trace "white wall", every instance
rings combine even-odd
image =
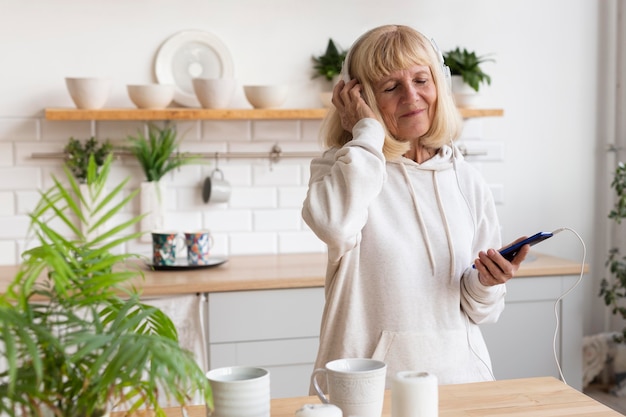
[[[215,33],[230,49],[239,83],[288,82],[293,90],[285,107],[319,107],[317,93],[324,86],[320,80],[311,80],[311,55],[322,53],[329,36],[345,48],[366,29],[385,23],[410,24],[436,39],[443,51],[458,46],[476,50],[480,54],[492,53],[496,61],[483,67],[493,78],[492,86],[484,89],[484,106],[504,108],[504,117],[482,120],[483,139],[505,142],[505,161],[481,166],[489,183],[503,185],[503,203],[499,207],[505,242],[524,235],[565,226],[576,229],[588,244],[590,264],[604,263],[604,252],[594,255],[594,220],[605,213],[594,213],[595,160],[598,98],[597,85],[603,68],[598,63],[600,1],[578,0],[343,0],[146,0],[120,1],[36,0],[24,1],[0,0],[0,263],[14,263],[22,249],[28,210],[36,199],[36,189],[49,183],[49,173],[59,171],[59,160],[30,160],[31,152],[60,150],[70,136],[85,138],[95,132],[99,138],[121,139],[141,126],[138,122],[102,123],[45,121],[43,108],[73,106],[64,86],[65,76],[102,75],[114,77],[115,87],[107,106],[131,107],[124,85],[153,81],[153,61],[159,45],[178,30],[197,29]],[[271,169],[265,160],[230,162],[223,167],[229,179],[237,186],[231,207],[210,207],[201,203],[198,186],[211,167],[188,168],[171,179],[173,220],[177,227],[210,227],[216,232],[218,248],[225,253],[274,253],[321,250],[321,246],[302,225],[298,212],[306,189],[307,161],[282,162]],[[185,148],[206,151],[249,149],[265,151],[277,140],[285,150],[316,150],[317,121],[246,122],[185,122],[178,129],[190,130],[185,139]],[[598,277],[589,277],[579,289],[588,298],[586,332],[600,330],[603,314],[596,298]],[[541,245],[541,251],[578,260],[582,250],[574,234],[564,233]],[[132,164],[120,163],[119,176],[138,172]],[[240,90],[234,105],[247,106]]]

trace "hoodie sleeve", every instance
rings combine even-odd
[[[504,309],[505,303],[506,288],[505,284],[493,286],[485,286],[479,282],[477,270],[469,266],[464,272],[461,281],[461,306],[463,310],[474,323],[479,324],[496,322]],[[501,233],[495,204],[492,193],[482,177],[473,175],[468,171],[463,178],[474,178],[475,182],[473,186],[476,205],[474,209],[476,216],[476,233],[473,246],[473,253],[477,256],[478,252],[490,248],[501,248]]]
[[[353,139],[341,148],[328,150],[321,158],[312,159],[308,192],[303,204],[302,215],[305,222],[320,239],[328,245],[330,261],[336,261],[344,254],[358,245],[361,238],[361,231],[368,219],[368,208],[371,202],[380,192],[386,177],[385,160],[382,151],[385,135],[382,126],[374,119],[362,119],[353,127]]]

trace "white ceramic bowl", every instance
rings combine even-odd
[[[166,108],[172,101],[174,97],[175,89],[174,85],[158,84],[146,84],[142,85],[128,85],[127,88],[128,94],[131,100],[138,108],[145,109],[159,109]]]
[[[112,88],[112,80],[107,78],[87,77],[67,77],[65,79],[67,88],[70,95],[77,108],[82,109],[100,109],[105,105]]]
[[[226,108],[229,106],[235,90],[236,81],[232,78],[194,78],[192,81],[194,91],[198,100],[203,108],[212,109]]]
[[[243,87],[247,101],[255,108],[276,108],[281,106],[287,99],[289,89],[287,85],[246,85]]]

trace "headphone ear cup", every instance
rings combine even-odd
[[[350,82],[349,65],[349,52],[348,52],[342,64],[342,67],[340,75],[342,80],[346,83]]]
[[[431,44],[437,56],[443,72],[445,81],[447,85],[449,93],[451,91],[451,72],[449,67],[445,63],[444,57],[442,52],[435,41],[434,38],[430,38]]]

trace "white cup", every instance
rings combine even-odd
[[[337,405],[342,411],[344,417],[380,417],[382,413],[385,388],[386,372],[386,363],[377,360],[356,358],[348,358],[328,362],[324,368],[315,369],[311,377],[311,382],[319,398],[324,403]],[[325,395],[318,381],[318,377],[324,375],[326,378],[326,385],[329,396]]]
[[[226,202],[229,200],[231,192],[231,186],[229,182],[224,179],[223,172],[217,168],[216,168],[209,177],[205,179],[202,190],[203,201],[206,203],[221,203]]]
[[[396,374],[392,382],[392,389],[391,414],[395,417],[438,417],[438,381],[436,376],[427,372],[411,371],[401,371]]]
[[[269,371],[263,368],[244,366],[234,366],[214,369],[206,373],[211,386],[213,398],[213,409],[209,416],[214,417],[270,417],[270,376]]]

